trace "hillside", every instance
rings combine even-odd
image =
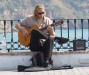
[[[22,19],[30,15],[32,15],[34,7],[36,4],[40,3],[45,5],[47,14],[48,17],[56,19],[60,18],[67,19],[85,19],[89,18],[89,13],[88,15],[89,11],[89,8],[88,10],[89,6],[89,0],[77,0],[77,2],[74,0],[38,0],[40,1],[36,0],[0,0],[0,17],[1,21],[3,19],[7,20],[8,19]]]
[[[89,0],[0,0],[0,20],[18,20],[22,19],[28,16],[32,15],[35,5],[36,5],[40,3],[45,5],[46,9],[46,15],[52,19],[89,19]],[[1,21],[0,22],[0,29],[3,30],[4,26],[3,22]],[[80,27],[78,23],[77,27],[80,28],[81,28],[81,24]],[[87,28],[87,26],[85,23],[84,28]],[[11,29],[7,29],[8,33]],[[9,25],[8,23],[7,27],[7,28],[9,28],[11,27],[8,27]],[[66,23],[64,28],[66,28],[66,24],[67,25]],[[69,27],[72,28],[73,28],[73,26]]]

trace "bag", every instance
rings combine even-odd
[[[45,59],[44,61],[44,56],[42,52],[38,53],[32,56],[32,60],[31,58],[33,66],[37,66],[41,67],[46,66]]]
[[[69,40],[69,38],[59,37],[56,36],[54,39],[54,41],[56,41],[60,46],[60,44],[64,44],[68,42]]]

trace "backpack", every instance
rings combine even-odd
[[[41,52],[33,55],[31,61],[32,59],[32,62],[33,66],[46,67],[47,65],[44,59],[44,54]]]

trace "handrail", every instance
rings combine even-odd
[[[78,39],[85,39],[86,41],[86,45],[87,43],[86,47],[88,50],[89,46],[89,19],[63,19],[64,23],[63,26],[58,27],[54,26],[55,31],[57,35],[57,36],[61,37],[65,37],[70,39],[71,40],[67,43],[63,45],[58,45],[58,43],[54,42],[54,49],[58,49],[56,50],[63,49],[73,49],[73,40]],[[21,20],[0,20],[0,25],[3,27],[0,27],[1,28],[0,31],[0,37],[2,33],[6,38],[8,38],[7,41],[7,48],[8,52],[10,50],[22,50],[27,49],[28,51],[28,48],[26,47],[21,46],[18,41],[18,37],[17,39],[15,38],[19,35],[17,35],[17,30],[15,28],[15,24]],[[61,19],[53,19],[53,22],[57,22],[55,21],[59,20]],[[9,31],[8,29],[9,27]],[[2,28],[2,32],[1,30]],[[9,39],[8,37],[9,36]]]

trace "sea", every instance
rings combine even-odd
[[[89,29],[82,29],[84,30],[80,29],[76,29],[76,31],[73,29],[72,29],[66,30],[68,29],[58,30],[59,29],[55,30],[55,35],[60,37],[69,38],[69,42],[62,45],[62,47],[58,44],[56,44],[56,47],[53,47],[55,48],[58,47],[56,48],[60,47],[58,48],[65,50],[70,50],[68,49],[72,50],[73,50],[73,42],[70,41],[73,41],[75,39],[81,39],[86,40],[86,48],[88,51],[89,47],[88,48],[89,44]],[[19,33],[15,32],[13,34],[9,32],[10,33],[6,33],[6,42],[12,42],[10,41],[17,42],[18,42],[18,34]],[[4,41],[3,40],[4,33],[0,33],[0,42]],[[7,48],[10,48],[13,43],[12,43],[8,45],[7,44]],[[14,45],[16,49],[16,46],[18,49],[18,45]],[[67,49],[68,44],[71,46],[68,48]],[[67,47],[65,49],[63,49],[63,47]],[[0,44],[1,46],[1,42]],[[75,32],[76,32],[76,33],[75,34]],[[23,47],[23,46],[22,45],[22,47]]]

